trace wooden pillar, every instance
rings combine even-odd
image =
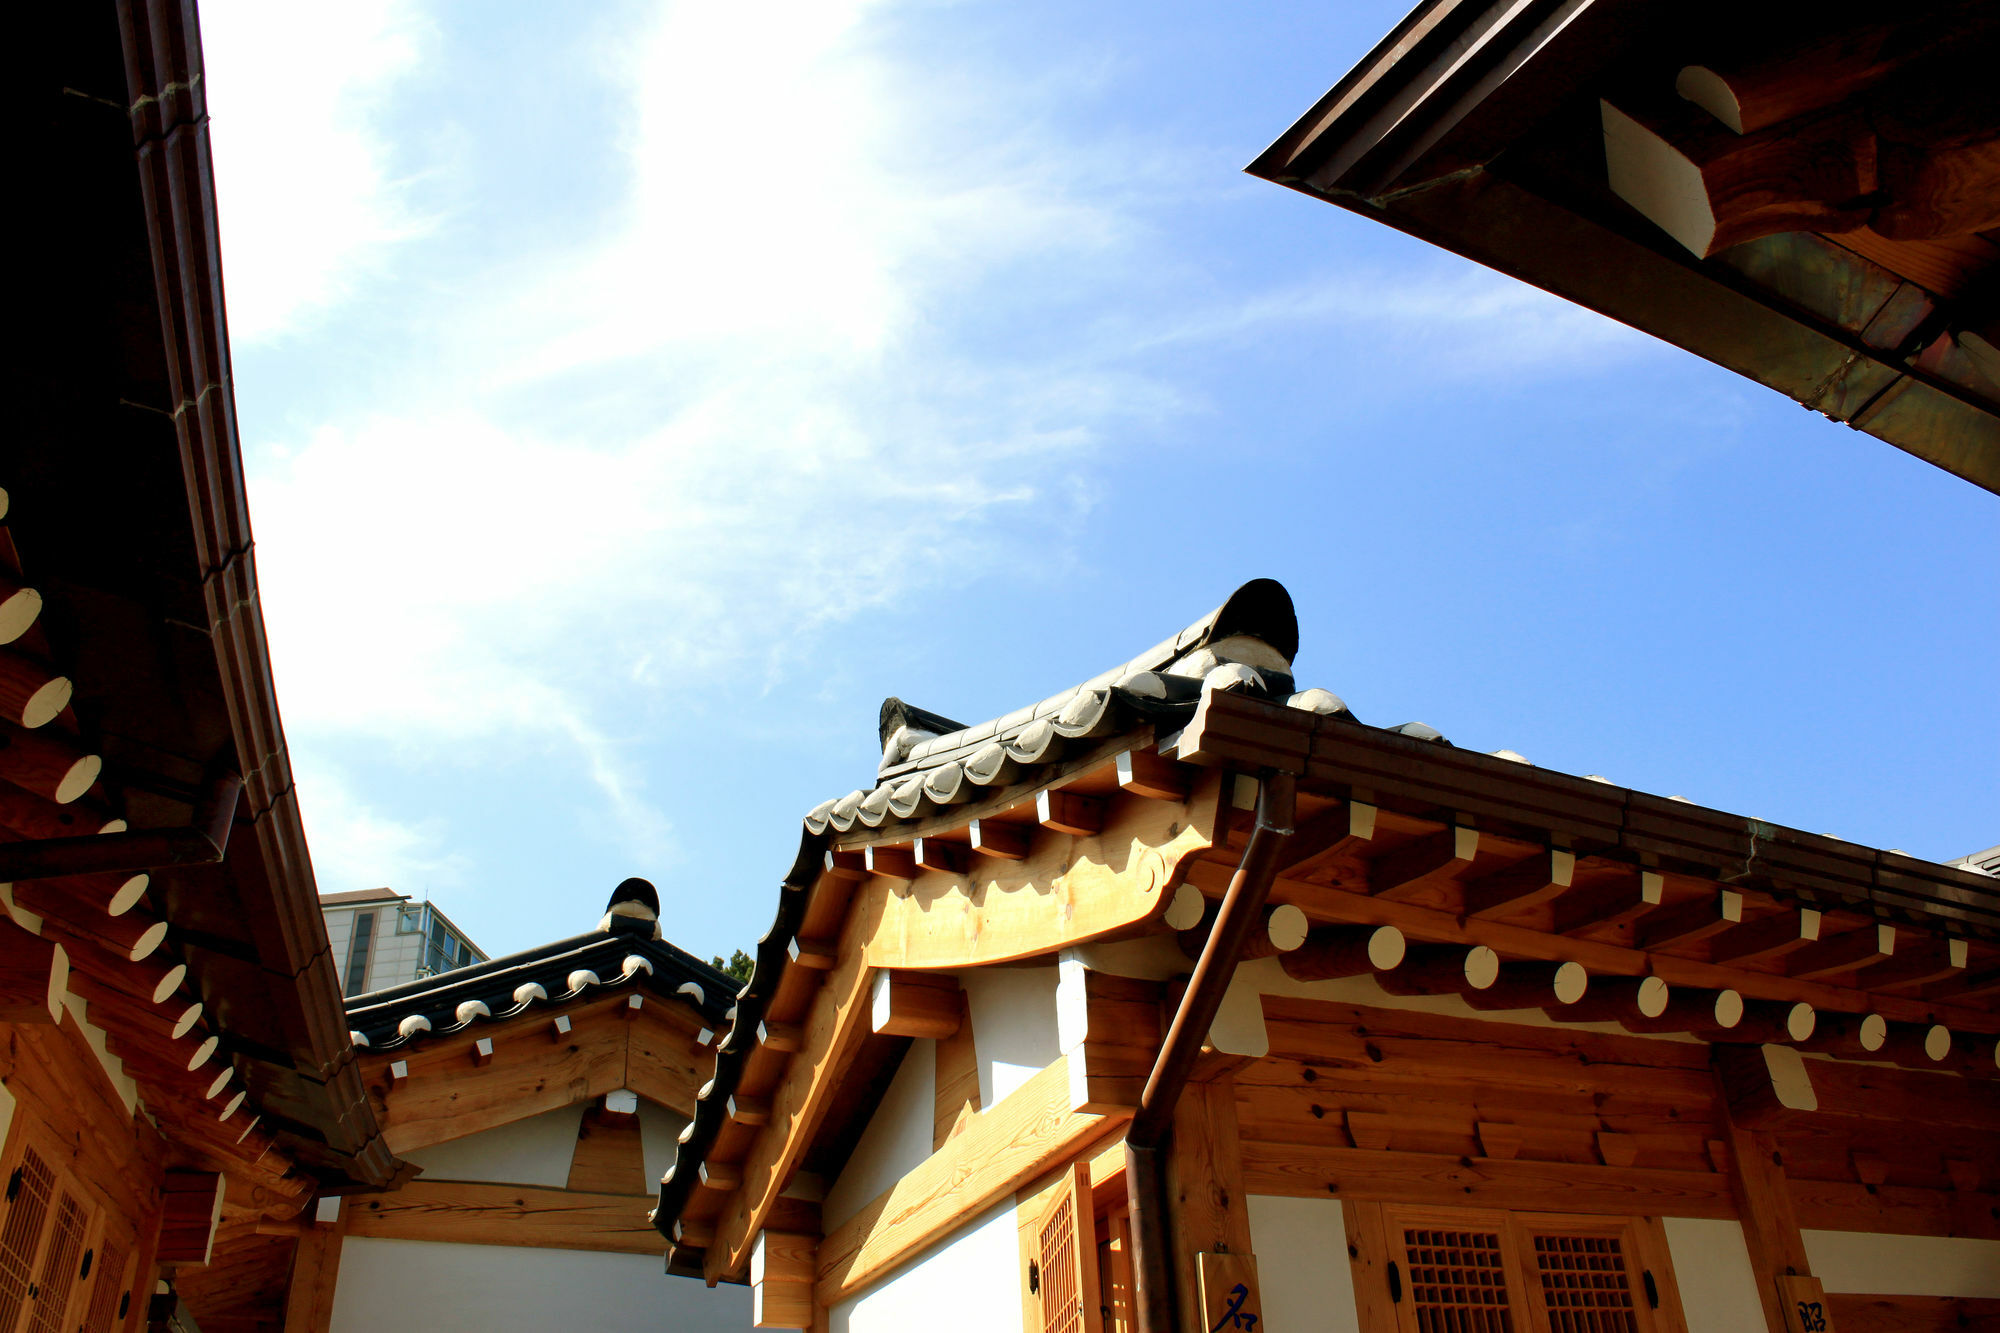
[[[1229,1306],[1233,1287],[1244,1287],[1238,1312],[1262,1316],[1243,1178],[1234,1079],[1228,1073],[1211,1080],[1188,1083],[1177,1106],[1167,1170],[1176,1284],[1185,1333],[1208,1333]]]
[[[1731,1117],[1728,1126],[1731,1184],[1769,1333],[1795,1333],[1802,1325],[1791,1318],[1794,1306],[1819,1302],[1823,1318],[1823,1293],[1813,1277],[1788,1187],[1781,1147],[1775,1134],[1746,1129]],[[1729,1115],[1727,1095],[1720,1100],[1725,1115]],[[1831,1331],[1830,1320],[1819,1326]]]
[[[346,1222],[345,1212],[337,1198],[319,1201],[321,1211],[334,1211],[335,1217],[308,1226],[298,1238],[287,1296],[284,1328],[287,1333],[329,1333]]]

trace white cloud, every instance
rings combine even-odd
[[[231,338],[245,345],[291,333],[344,299],[384,260],[386,249],[423,231],[391,173],[390,148],[376,124],[382,98],[395,81],[415,68],[426,36],[411,8],[394,0],[355,0],[336,6],[301,6],[257,0],[203,0],[202,15],[204,59],[225,251]]]
[[[412,824],[391,819],[359,797],[344,778],[332,770],[314,766],[299,773],[297,783],[303,820],[312,854],[318,890],[321,894],[388,886],[424,895],[436,887],[460,884],[467,868],[463,858],[443,850],[443,830],[434,823]]]

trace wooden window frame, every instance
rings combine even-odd
[[[1547,1333],[1552,1327],[1534,1238],[1552,1235],[1615,1239],[1621,1247],[1636,1333],[1688,1333],[1660,1218],[1482,1209],[1345,1201],[1359,1327],[1365,1333],[1419,1333],[1420,1324],[1412,1295],[1405,1231],[1413,1229],[1498,1235],[1513,1333]]]
[[[3,1192],[32,1149],[52,1174],[49,1203],[27,1256],[27,1276],[34,1289],[42,1287],[61,1200],[68,1196],[82,1215],[71,1274],[60,1309],[45,1308],[46,1294],[26,1298],[4,1333],[23,1333],[40,1327],[51,1331],[97,1333],[129,1327],[132,1307],[143,1303],[128,1301],[125,1319],[118,1316],[115,1293],[104,1299],[111,1317],[100,1325],[95,1319],[105,1283],[120,1283],[116,1293],[129,1292],[136,1279],[137,1243],[128,1221],[120,1218],[103,1194],[72,1169],[73,1154],[58,1135],[25,1108],[18,1108],[0,1155],[0,1236],[4,1234],[14,1203]],[[113,1262],[101,1262],[108,1254],[117,1256]]]

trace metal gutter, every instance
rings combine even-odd
[[[1255,826],[1147,1080],[1126,1136],[1127,1188],[1134,1251],[1135,1303],[1140,1333],[1168,1333],[1177,1328],[1163,1154],[1170,1139],[1175,1109],[1235,970],[1247,937],[1258,920],[1279,866],[1279,854],[1294,832],[1296,779],[1288,773],[1267,774],[1259,788]]]

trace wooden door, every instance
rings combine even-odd
[[[66,1333],[83,1323],[92,1279],[100,1286],[111,1280],[97,1271],[95,1243],[102,1230],[102,1210],[67,1168],[68,1158],[34,1120],[19,1114],[0,1169],[5,1191],[0,1193],[0,1333]]]
[[[1104,1325],[1092,1200],[1087,1164],[1076,1164],[1036,1192],[1024,1214],[1021,1227],[1022,1248],[1026,1265],[1026,1299],[1023,1306],[1029,1333],[1102,1333]]]

